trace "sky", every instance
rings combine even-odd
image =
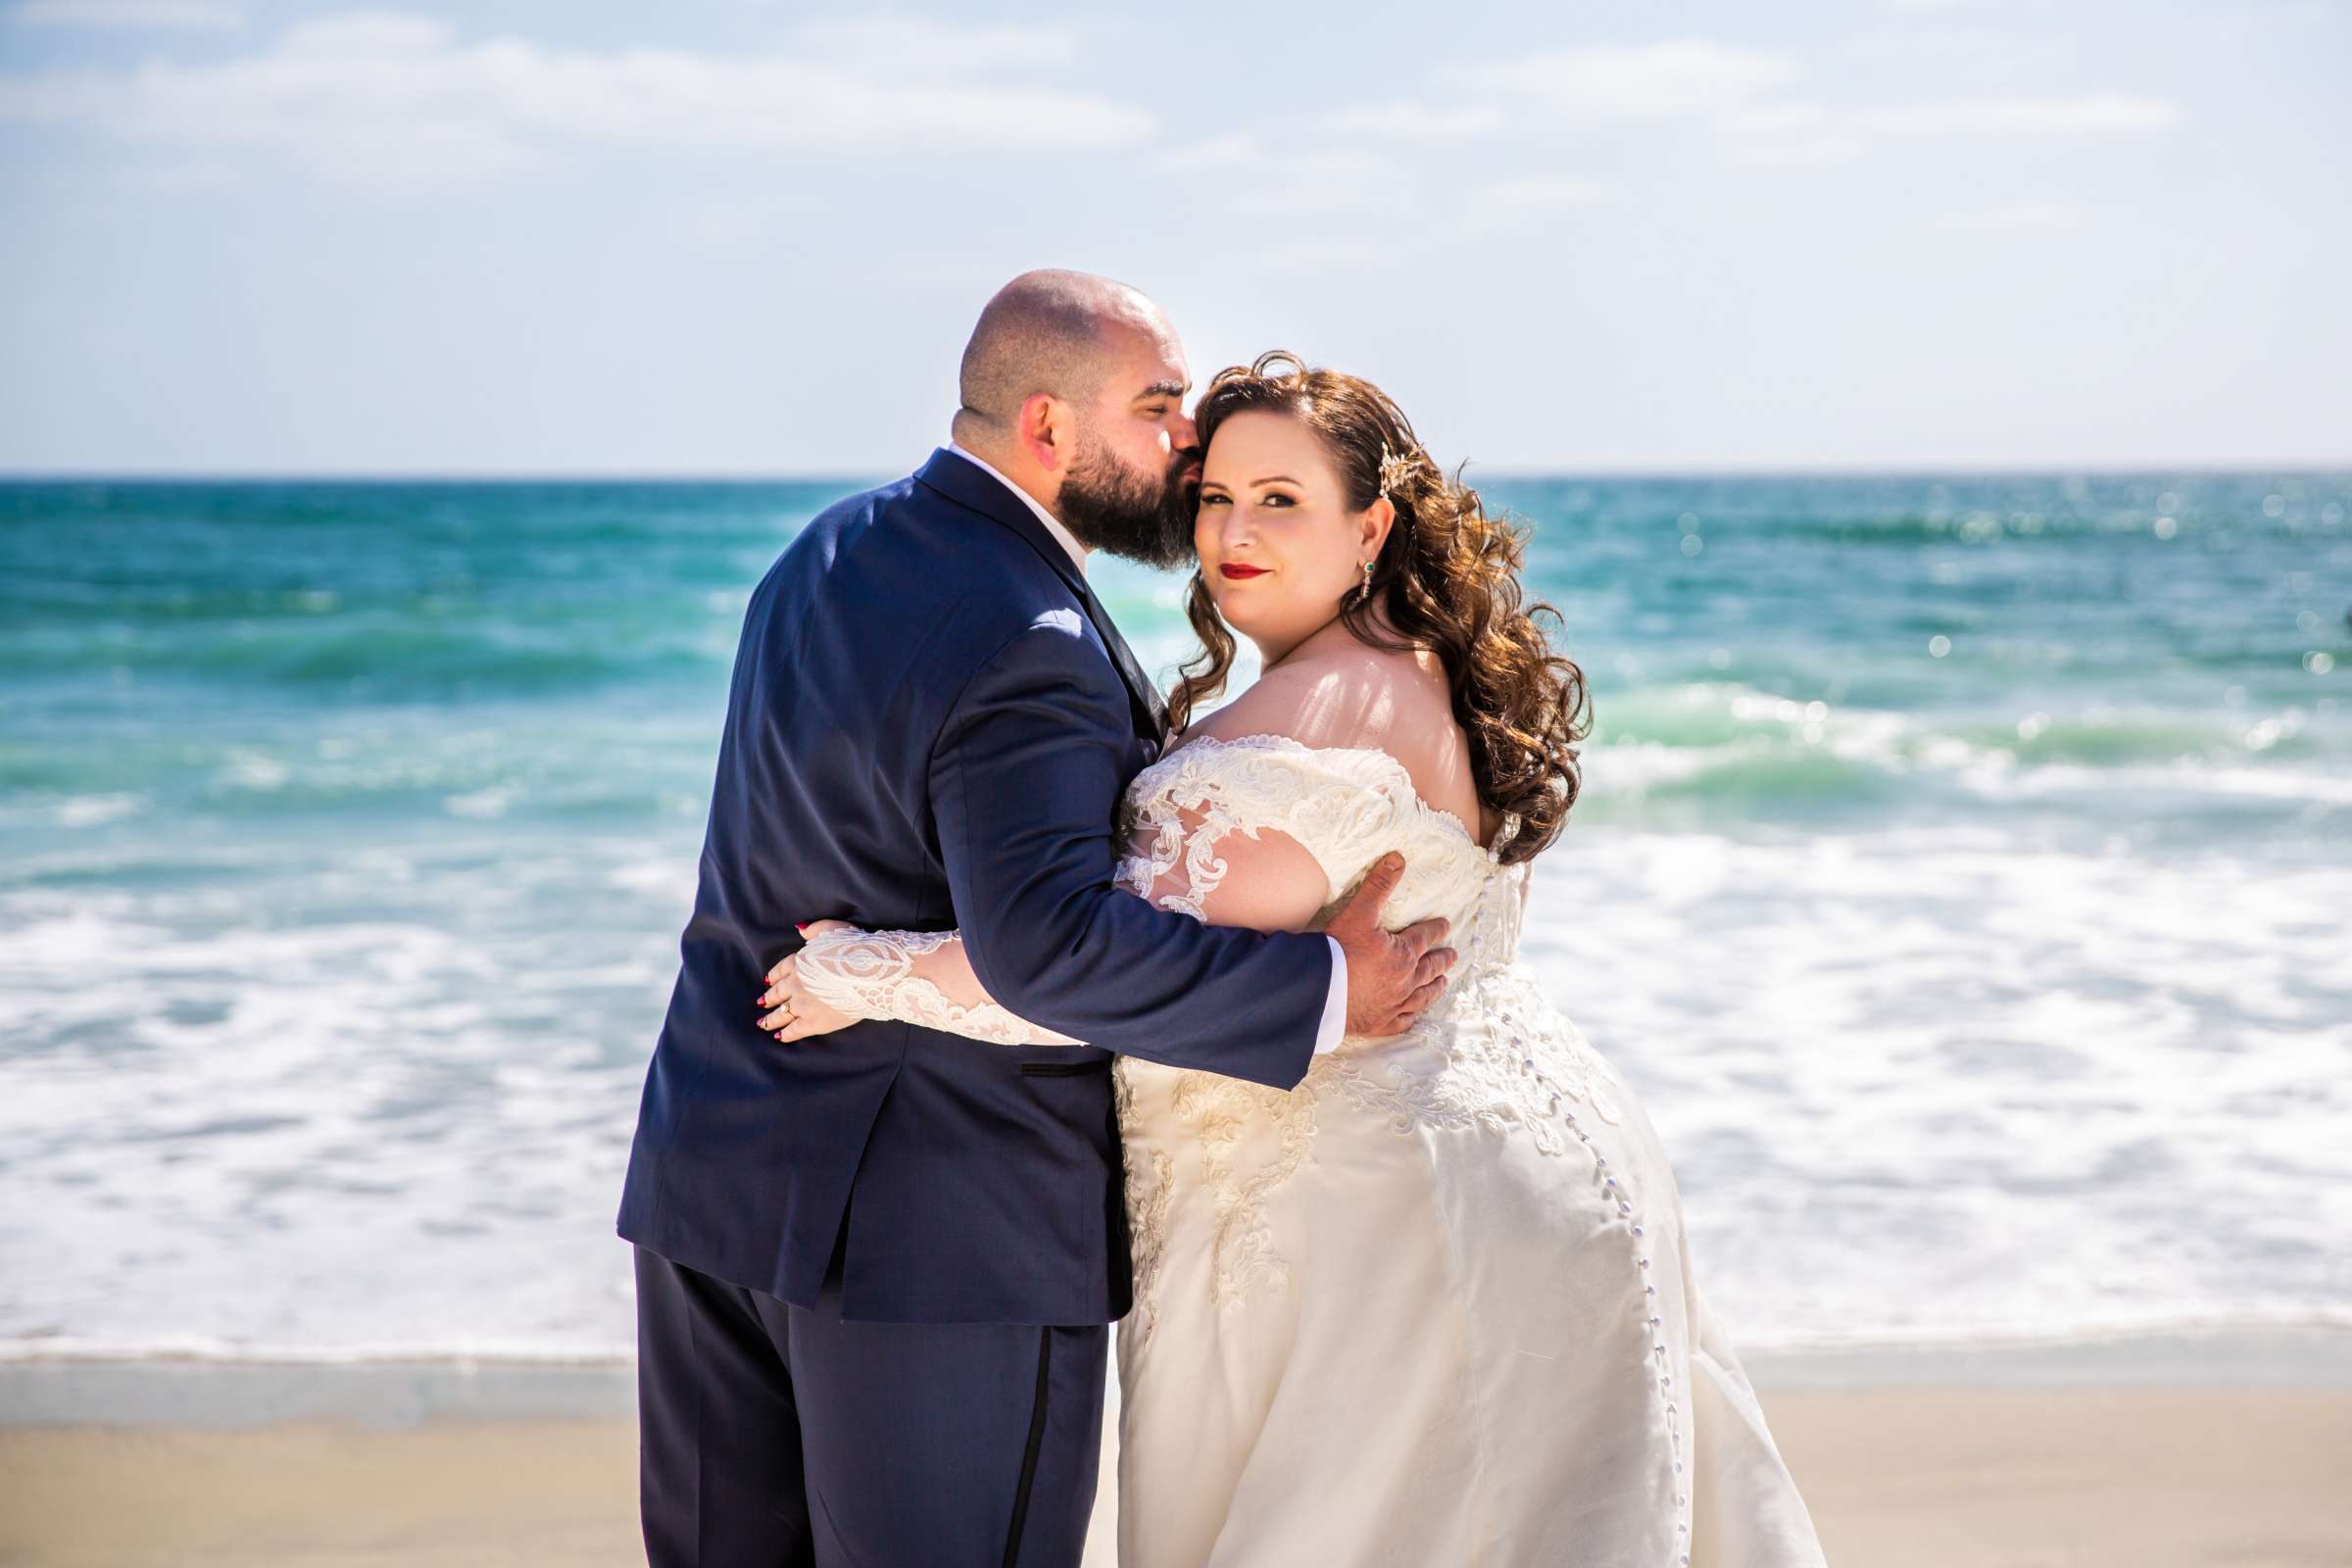
[[[1004,278],[1036,265],[1106,271],[1157,297],[1184,334],[1196,379],[1274,346],[1380,380],[1442,461],[1492,472],[2344,466],[2352,456],[2352,0],[1545,4],[1383,7],[1209,0],[1129,16],[958,3],[896,12],[716,0],[650,6],[496,0],[367,10],[257,0],[0,0],[0,469],[22,472],[850,475],[905,472],[945,437],[959,348],[982,302]]]

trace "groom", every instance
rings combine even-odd
[[[907,478],[836,504],[799,532],[752,596],[736,660],[695,907],[682,939],[682,964],[645,1088],[617,1228],[637,1249],[642,1522],[652,1564],[1071,1567],[1078,1562],[1096,1485],[1108,1329],[1129,1307],[1128,1250],[1109,1070],[1113,1051],[1289,1089],[1345,1031],[1428,1005],[1450,959],[1439,920],[1391,936],[1376,920],[1400,868],[1379,865],[1323,935],[1209,927],[1113,889],[1114,811],[1124,784],[1162,750],[1166,709],[1086,583],[1098,548],[1166,568],[1188,561],[1199,457],[1181,345],[1156,306],[1130,288],[1088,274],[1043,270],[1017,277],[989,302],[964,352],[953,442]],[[793,923],[832,916],[872,928],[962,929],[974,970],[1002,1004],[1090,1048],[1005,1048],[891,1021],[865,1021],[812,1043],[783,1047],[757,1027],[763,972],[801,945]]]

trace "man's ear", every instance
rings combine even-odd
[[[1059,472],[1068,463],[1074,430],[1072,413],[1066,404],[1051,394],[1040,392],[1032,395],[1023,402],[1017,416],[1016,438],[1025,453],[1042,468],[1050,472]]]

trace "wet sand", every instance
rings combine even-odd
[[[21,1568],[193,1564],[216,1568],[405,1568],[641,1562],[634,1514],[634,1431],[624,1409],[515,1418],[482,1414],[513,1399],[452,1404],[413,1378],[384,1384],[416,1394],[409,1405],[370,1394],[372,1418],[270,1415],[317,1376],[287,1368],[270,1396],[220,1425],[169,1419],[194,1406],[168,1398],[131,1425],[61,1419],[60,1390],[97,1391],[122,1409],[114,1385],[168,1386],[118,1367],[28,1382],[18,1368],[0,1436],[0,1562]],[[2327,1379],[2299,1388],[2276,1367],[2255,1387],[2004,1386],[1817,1387],[1800,1362],[1782,1369],[1786,1386],[1765,1385],[1766,1410],[1836,1565],[1922,1568],[2222,1568],[2352,1565],[2352,1393]],[[1110,1458],[1088,1568],[1112,1568]],[[590,1403],[625,1403],[625,1382],[608,1371]]]

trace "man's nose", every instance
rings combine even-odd
[[[1173,445],[1177,451],[1197,451],[1200,445],[1197,426],[1191,416],[1179,413],[1170,422],[1170,434]]]

